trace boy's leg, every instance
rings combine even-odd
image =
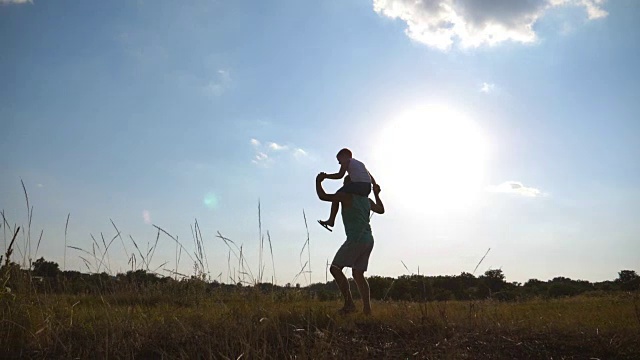
[[[355,305],[350,290],[348,281],[341,268],[335,265],[331,265],[330,271],[336,282],[340,290],[344,300],[344,305],[341,311],[346,313],[355,311]]]
[[[325,221],[320,221],[320,223],[327,226],[332,227],[334,226],[336,217],[339,209],[339,202],[335,201],[337,202],[332,202],[331,210],[329,219]]]
[[[352,272],[354,279],[356,283],[363,302],[363,311],[365,315],[371,315],[370,294],[370,288],[368,282],[364,276],[364,271],[362,270],[353,269]]]

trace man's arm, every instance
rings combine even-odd
[[[348,202],[351,195],[346,193],[341,192],[334,194],[327,194],[324,190],[322,186],[322,182],[324,178],[322,174],[318,174],[316,178],[316,191],[318,196],[320,200],[330,202],[338,201],[339,202]]]
[[[380,214],[384,214],[385,211],[384,206],[379,196],[379,194],[381,190],[379,185],[374,183],[373,186],[373,191],[375,199],[375,202],[370,199],[369,199],[371,210],[376,213]]]
[[[324,177],[328,179],[331,179],[338,180],[343,178],[347,170],[347,164],[342,164],[338,173],[330,174],[325,174]]]

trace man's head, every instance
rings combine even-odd
[[[349,149],[345,148],[344,148],[340,150],[336,156],[337,159],[340,164],[342,164],[348,162],[352,157],[352,153]]]

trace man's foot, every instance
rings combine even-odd
[[[356,308],[354,304],[350,304],[352,305],[346,305],[337,312],[341,315],[346,315],[352,313],[356,311]]]
[[[329,227],[333,227],[335,225],[332,223],[327,222],[329,221],[324,221],[318,220],[318,223],[326,229],[331,232],[332,232],[332,229]]]

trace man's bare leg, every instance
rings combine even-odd
[[[354,279],[356,283],[363,302],[363,311],[365,315],[371,315],[370,294],[370,288],[368,282],[364,276],[364,270],[359,270],[353,269],[352,272]]]
[[[320,221],[320,223],[327,226],[332,227],[334,226],[336,217],[339,209],[339,202],[335,201],[336,202],[332,202],[331,211],[329,219],[325,221]]]
[[[336,282],[340,290],[344,300],[344,306],[340,311],[343,313],[347,313],[355,311],[355,305],[350,290],[348,281],[341,268],[331,264],[330,271]]]

